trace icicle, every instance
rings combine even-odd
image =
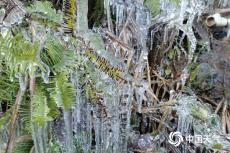
[[[122,28],[119,28],[123,25],[124,17],[124,12],[125,6],[121,4],[117,4],[116,7],[116,34],[118,35],[120,31],[118,30]]]
[[[80,31],[84,31],[88,30],[88,20],[87,16],[88,10],[88,0],[80,0],[76,1],[77,3],[77,28],[80,33]]]
[[[228,23],[227,35],[227,37],[230,37],[230,25]]]
[[[183,24],[184,19],[187,8],[187,6],[189,2],[188,0],[182,0],[181,3],[181,7],[179,20],[180,24]]]
[[[115,53],[115,57],[119,58],[120,56],[120,49],[121,48],[117,47]]]
[[[119,120],[120,118],[120,128],[119,141],[120,149],[119,147],[119,152],[123,153],[127,152],[127,146],[128,134],[130,126],[131,108],[132,97],[133,93],[132,89],[130,85],[126,85],[128,86],[124,86],[122,93],[122,98],[120,102],[120,104],[121,110]]]
[[[90,151],[91,147],[92,137],[92,122],[93,124],[91,113],[91,106],[87,99],[81,96],[82,91],[81,90],[79,86],[79,82],[77,74],[73,73],[75,74],[72,74],[71,79],[72,83],[74,84],[77,89],[75,106],[73,110],[73,117],[72,115],[73,121],[73,130],[75,133],[75,138],[76,138],[78,143],[82,148],[85,151],[83,152],[87,152]]]
[[[79,128],[78,130],[80,137],[79,142],[80,142],[82,146],[84,151],[89,151],[89,150],[91,147],[92,137],[91,139],[92,133],[92,126],[91,111],[91,107],[87,100],[84,98],[83,100],[82,98],[80,109],[81,107],[80,114],[80,122],[79,122],[77,127]]]
[[[21,74],[18,74],[18,76],[15,76],[19,79],[20,89],[23,91],[25,91],[27,86],[27,77]]]
[[[4,23],[3,22],[3,21],[6,11],[4,8],[1,8],[0,11],[0,24]],[[1,29],[1,25],[0,27]]]
[[[96,153],[103,153],[102,148],[103,150],[102,146],[103,148],[102,143],[103,143],[102,140],[102,120],[100,114],[101,116],[100,111],[100,110],[99,111],[98,113],[98,110],[96,110],[94,118],[95,118],[95,122],[94,126],[95,132],[96,148]],[[98,109],[101,109],[99,108]]]
[[[95,152],[97,153],[112,152],[117,152],[122,153],[127,152],[127,148],[128,134],[130,129],[131,106],[133,94],[133,89],[131,85],[120,85],[114,84],[110,87],[106,87],[106,93],[103,97],[103,100],[97,103],[95,103],[91,106],[90,102],[81,95],[82,92],[78,84],[78,77],[71,77],[71,79],[77,89],[77,98],[75,106],[73,112],[73,126],[76,137],[78,141],[82,147],[85,152],[91,147],[92,135],[92,128],[95,132],[96,149]],[[113,9],[112,10],[115,15],[116,13],[116,34],[119,35],[123,28],[127,20],[128,16],[131,24],[136,27],[134,28],[137,32],[136,35],[138,35],[137,43],[137,48],[135,51],[136,64],[141,64],[135,70],[138,74],[142,74],[146,64],[148,54],[146,44],[148,29],[151,19],[150,12],[142,5],[133,0],[128,0],[124,2],[123,0],[111,0],[107,1]],[[100,76],[101,80],[96,83],[96,88],[104,87],[104,83],[102,80],[108,80],[107,77]],[[120,58],[120,50],[118,47],[116,50],[116,56]],[[141,102],[143,98],[143,95],[140,95],[140,110],[141,108]],[[130,31],[130,39],[132,39],[133,35]],[[134,15],[129,16],[131,10]],[[116,96],[111,99],[109,95]],[[144,93],[144,89],[141,91]]]
[[[7,127],[7,126],[4,127],[2,127],[4,128],[0,130],[0,153],[1,151],[4,152],[7,146],[6,145],[8,138],[7,133],[7,129],[6,131]]]
[[[46,125],[43,127],[41,127],[35,124],[32,124],[32,135],[34,143],[36,153],[46,153],[48,139],[47,130],[47,125]]]
[[[141,113],[142,103],[142,102],[144,98],[145,90],[146,92],[145,88],[140,88],[142,87],[135,89],[138,91],[135,93],[139,94],[137,96],[137,109],[138,107],[137,111],[140,113]]]
[[[8,28],[3,28],[5,27],[1,28],[1,34],[4,39],[6,37],[8,32]]]
[[[45,71],[40,72],[42,73],[42,77],[45,83],[49,83],[49,80],[50,70],[49,66],[42,62],[43,66],[45,67]]]
[[[69,153],[73,153],[73,134],[72,119],[72,114],[71,110],[66,110],[68,111],[64,111],[64,115],[65,131],[65,149],[66,151],[64,152]]]
[[[186,82],[189,77],[189,74],[187,66],[183,71],[181,76],[181,80],[182,86],[184,86]]]
[[[85,144],[84,148],[83,148],[85,152],[89,151],[91,150],[92,134],[92,121],[91,110],[91,106],[88,102],[87,104],[86,117],[87,118],[86,121],[86,129],[85,136],[86,138],[84,142]]]
[[[113,32],[113,28],[111,15],[110,6],[110,0],[104,0],[104,7],[106,10],[107,20],[108,24],[108,28],[110,32]]]
[[[113,93],[118,93],[114,95],[111,107],[112,112],[111,114],[113,117],[111,122],[112,126],[111,125],[112,138],[111,142],[112,150],[114,153],[116,152],[119,152],[119,147],[120,149],[119,142],[119,130],[120,132],[119,127],[120,127],[119,116],[119,97],[120,93],[119,90],[121,90],[117,87],[114,87]]]
[[[80,86],[79,84],[78,75],[74,73],[73,73],[71,77],[71,80],[75,87],[77,92],[76,93],[76,99],[75,106],[73,110],[73,125],[74,131],[76,134],[75,138],[76,137],[78,142],[82,142],[83,137],[82,139],[81,128],[81,113],[82,105],[81,90],[79,86]]]

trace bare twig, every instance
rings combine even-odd
[[[215,111],[215,114],[217,114],[222,106],[224,101],[224,99],[222,99],[219,103]]]
[[[158,127],[158,131],[160,132],[163,124],[167,118],[170,113],[171,113],[172,109],[173,108],[168,106],[162,117]]]
[[[106,33],[110,39],[116,42],[123,48],[129,50],[134,50],[129,46],[127,45],[129,44],[124,43],[120,38],[119,36],[119,38],[111,33],[112,32],[106,31]]]
[[[173,128],[169,126],[166,122],[163,122],[159,119],[152,116],[150,118],[155,121],[159,123],[163,123],[161,124],[163,125],[169,129],[171,131],[173,131]]]
[[[227,8],[223,9],[218,9],[214,11],[217,13],[222,13],[220,14],[230,13],[230,8]]]
[[[227,132],[226,125],[227,125],[226,121],[227,109],[228,103],[227,105],[227,100],[225,100],[222,114],[221,118],[222,126],[223,133],[226,134]]]
[[[201,96],[200,98],[198,97],[200,101],[204,102],[202,99],[206,100],[204,101],[210,104],[215,107],[219,106],[213,101],[207,97],[205,96]]]
[[[227,128],[228,134],[230,134],[230,119],[229,114],[230,113],[226,114],[226,118]]]

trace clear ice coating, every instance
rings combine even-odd
[[[34,148],[35,146],[36,153],[45,153],[47,152],[46,148],[47,150],[48,136],[47,129],[47,125],[42,126],[44,127],[39,126],[36,124],[32,124],[32,135],[34,143]]]
[[[186,136],[191,135],[201,135],[205,137],[205,141],[203,141],[204,144],[210,148],[211,148],[216,144],[221,144],[223,149],[228,148],[230,144],[227,140],[224,135],[221,134],[221,121],[217,114],[214,113],[214,112],[209,105],[205,104],[203,104],[196,99],[198,98],[194,96],[180,95],[177,98],[177,104],[174,109],[177,111],[178,117],[178,125],[177,130],[182,133],[182,135]],[[196,147],[200,145],[195,143]],[[193,134],[192,132],[193,129]]]
[[[76,91],[76,101],[73,109],[72,118],[73,123],[72,124],[72,130],[74,133],[74,140],[76,140],[78,144],[78,145],[82,146],[83,151],[86,152],[90,151],[91,147],[91,143],[88,142],[92,142],[92,126],[93,122],[91,113],[92,109],[92,107],[90,103],[86,98],[81,95],[82,91],[82,90],[80,87],[78,76],[78,74],[74,74],[76,73],[72,74],[71,79],[72,82],[75,86],[77,90]]]
[[[42,73],[42,77],[45,83],[49,83],[49,82],[50,68],[47,66],[49,65],[47,65],[42,62],[43,66],[44,64],[45,71],[40,72]]]
[[[89,151],[93,147],[91,143],[94,138],[95,140],[95,153],[125,153],[129,150],[127,149],[130,129],[131,108],[135,89],[132,83],[123,84],[119,84],[114,81],[108,86],[103,87],[106,92],[102,96],[102,100],[96,101],[90,100],[82,96],[82,90],[79,79],[80,79],[79,74],[72,74],[71,80],[77,90],[76,95],[76,100],[72,115],[72,125],[74,137],[85,152]],[[132,47],[137,46],[135,53],[135,65],[138,65],[135,70],[139,75],[143,74],[144,69],[146,65],[148,53],[146,47],[147,35],[151,20],[151,16],[149,10],[143,6],[141,1],[127,0],[129,1],[116,0],[118,1],[113,0],[106,4],[111,6],[112,10],[111,10],[116,16],[116,34],[119,38],[124,39],[124,34],[130,34],[129,40],[135,37],[139,39],[136,40],[137,44],[130,44]],[[97,48],[99,54],[103,54],[103,50],[96,38],[90,36],[91,45]],[[109,78],[100,73],[100,75],[97,82],[96,87],[100,88],[103,84],[108,83]],[[132,36],[132,32],[128,33],[125,31],[128,25],[133,25],[137,36]],[[138,94],[139,99],[137,103],[140,111],[144,95]],[[146,86],[140,89],[142,94],[147,90]],[[117,50],[117,55],[119,58],[119,50]],[[113,59],[110,63],[115,63]],[[72,139],[71,137],[66,139]],[[141,80],[136,80],[137,82]]]
[[[20,86],[20,89],[23,91],[25,91],[27,86],[27,79],[25,75],[24,77],[21,73],[18,77]]]
[[[69,110],[64,110],[64,115],[63,113],[64,117],[65,133],[65,152],[68,153],[72,153],[74,151],[73,146],[74,146],[73,139],[74,141],[73,136],[73,129],[72,125],[73,127],[72,120],[72,113],[71,109]]]
[[[8,28],[12,26],[12,25],[19,24],[21,23],[25,14],[25,13],[21,8],[19,4],[18,6],[14,7],[9,11],[7,10],[6,12],[5,8],[1,8],[0,13],[0,28],[4,27],[8,27]],[[7,13],[7,16],[4,14]],[[10,1],[9,3],[11,3]]]
[[[130,118],[131,114],[131,103],[132,99],[133,91],[130,85],[128,86],[121,87],[117,85],[112,86],[107,88],[107,89],[111,95],[114,95],[113,98],[108,97],[105,95],[103,95],[103,101],[98,102],[92,105],[96,101],[90,101],[85,98],[81,96],[81,90],[79,87],[76,94],[77,96],[75,106],[73,110],[73,130],[78,143],[82,146],[82,148],[85,152],[89,151],[92,147],[90,142],[92,142],[93,136],[93,132],[95,136],[95,153],[102,153],[106,152],[110,153],[117,152],[127,152],[127,144]],[[74,80],[76,88],[79,85],[77,77]]]
[[[4,125],[3,129],[0,130],[0,151],[4,151],[6,147],[6,145],[8,138],[7,134],[7,130],[5,129],[7,129]]]

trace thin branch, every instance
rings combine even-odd
[[[10,121],[9,137],[7,144],[7,147],[5,153],[10,153],[13,148],[14,139],[14,135],[16,126],[16,122],[17,120],[18,114],[22,100],[25,93],[26,87],[25,89],[25,90],[24,90],[20,88],[17,94],[14,106],[12,115]],[[25,77],[26,83],[27,86],[27,77]]]
[[[226,13],[230,13],[230,8],[227,8],[223,9],[218,9],[214,12],[224,14]]]
[[[16,0],[10,0],[10,2],[14,4],[16,6],[24,13],[26,13],[25,9],[23,8],[22,4],[19,4],[21,3]]]
[[[222,99],[219,103],[215,111],[215,114],[217,114],[222,106],[224,102],[224,99]]]
[[[226,122],[227,108],[228,107],[227,100],[225,100],[223,109],[221,119],[222,125],[222,129],[224,134],[227,134],[227,130],[226,127],[227,123]]]
[[[159,119],[155,117],[151,116],[150,118],[155,121],[159,123],[161,123],[171,131],[173,131],[173,128],[168,125],[167,123],[163,122]]]
[[[162,128],[162,126],[165,121],[172,110],[172,107],[167,107],[167,108],[162,117],[158,127],[158,131],[160,132]]]

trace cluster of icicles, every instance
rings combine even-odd
[[[128,142],[130,127],[131,110],[134,92],[134,89],[131,83],[121,85],[121,84],[115,82],[107,87],[108,90],[113,97],[111,98],[103,94],[103,104],[105,108],[101,107],[101,105],[96,105],[92,106],[92,103],[86,98],[82,96],[82,91],[79,79],[79,75],[76,71],[71,77],[71,81],[77,90],[76,95],[76,101],[72,109],[67,111],[63,111],[63,118],[59,120],[65,121],[56,127],[62,129],[55,129],[55,123],[47,124],[43,127],[38,126],[35,124],[32,125],[32,135],[34,143],[34,150],[38,153],[48,153],[48,146],[49,128],[54,128],[54,132],[61,146],[62,152],[71,153],[76,152],[76,142],[84,152],[89,152],[93,147],[96,153],[126,153],[127,151]],[[122,24],[129,18],[139,33],[138,42],[140,42],[136,51],[136,57],[135,57],[138,66],[137,71],[141,73],[146,65],[147,55],[146,42],[147,38],[148,28],[151,22],[151,18],[150,13],[143,5],[132,0],[126,2],[118,0],[106,3],[113,9],[113,14],[117,17],[116,25],[116,35],[119,35],[122,30]],[[7,139],[6,132],[4,131],[0,133],[0,144],[6,144],[8,137]],[[46,72],[41,74],[45,82],[48,83],[49,73],[48,67]],[[19,78],[20,88],[25,89],[25,80]],[[20,130],[22,127],[18,126],[15,135],[16,136],[21,136]],[[138,105],[141,110],[141,102],[143,97],[139,96]],[[128,18],[128,13],[133,13],[136,15]],[[142,51],[145,52],[140,61],[139,58]],[[0,149],[5,146],[0,145]],[[142,89],[142,94],[144,89]]]
[[[84,152],[89,151],[92,147],[91,143],[94,136],[95,142],[95,153],[127,153],[128,149],[128,141],[130,129],[130,123],[132,103],[133,102],[134,88],[132,83],[121,84],[117,83],[113,83],[113,85],[107,87],[111,95],[113,95],[113,98],[106,97],[106,95],[103,96],[103,101],[105,108],[103,108],[100,106],[93,106],[83,97],[81,97],[81,92],[78,88],[76,104],[72,114],[73,118],[73,130],[76,134],[77,140],[83,148]],[[131,20],[132,24],[135,24],[136,28],[140,33],[138,43],[139,41],[138,47],[135,51],[137,55],[136,59],[138,59],[142,51],[145,52],[144,57],[140,60],[136,60],[139,66],[136,70],[142,72],[145,66],[147,58],[147,51],[146,46],[147,34],[148,28],[151,22],[151,18],[150,13],[143,5],[134,1],[128,1],[116,0],[106,3],[112,8],[112,12],[116,17],[116,35],[119,36],[127,19]],[[120,50],[116,49],[115,56],[119,58],[119,54]],[[76,76],[74,80],[76,86],[78,86],[78,79]],[[138,105],[141,106],[142,99],[140,95]],[[128,16],[131,11],[136,15],[132,16],[133,17]]]

